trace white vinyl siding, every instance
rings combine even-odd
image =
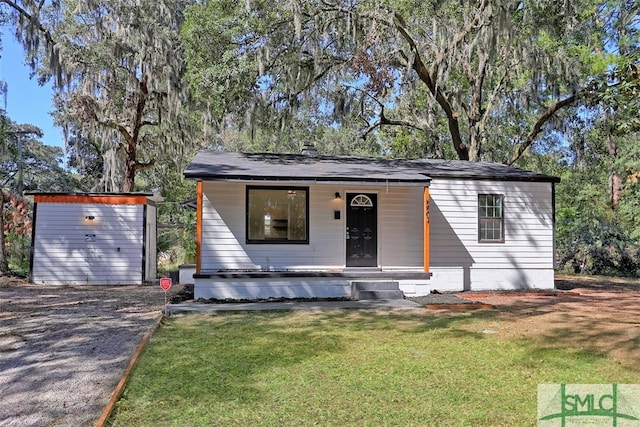
[[[552,287],[554,282],[548,283],[550,274],[552,279],[554,263],[554,245],[552,183],[475,180],[433,179],[430,190],[431,269],[434,273],[433,282],[437,284],[440,276],[449,276],[458,271],[462,276],[464,289],[474,289],[507,288],[507,280],[519,280],[518,287]],[[478,194],[502,194],[505,207],[504,213],[504,243],[478,242]]]
[[[553,216],[550,183],[475,181],[440,180],[433,180],[430,190],[432,202],[430,207],[431,221],[431,265],[446,264],[463,264],[470,261],[472,265],[483,265],[489,267],[528,267],[553,266]],[[504,203],[509,207],[504,219],[505,244],[478,244],[478,224],[475,219],[477,214],[477,198],[480,193],[489,193],[504,194]]]
[[[383,188],[378,196],[379,242],[379,257],[381,266],[385,268],[411,268],[423,270],[423,228],[424,224],[423,199],[424,186],[417,187],[395,187]]]
[[[312,186],[309,191],[309,244],[246,244],[245,195],[245,183],[203,182],[203,191],[202,246],[202,271],[232,269],[296,269],[329,266],[344,265],[344,244],[340,243],[344,237],[343,208],[343,200],[333,201],[335,189],[319,186]],[[342,210],[341,220],[333,220],[333,210]]]
[[[37,206],[31,278],[32,282],[38,284],[73,285],[100,284],[141,284],[143,275],[143,205],[123,205],[60,203],[38,203]],[[85,216],[94,216],[94,221],[85,220]]]
[[[249,269],[257,269],[241,243],[245,241],[245,198],[244,185],[234,184],[219,185],[221,184],[205,182],[203,186],[203,194],[201,250],[202,270]]]
[[[309,190],[309,244],[245,244],[245,183],[203,182],[202,255],[202,271],[232,269],[287,269],[291,270],[341,268],[345,266],[345,228],[346,220],[345,197],[335,199],[335,192],[346,193],[378,193],[378,263],[389,268],[409,267],[422,268],[422,187],[339,187],[332,185],[310,185]],[[340,211],[340,219],[334,219],[334,211]]]

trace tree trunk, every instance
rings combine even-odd
[[[136,154],[134,144],[133,151],[127,150],[126,154],[127,153],[125,173],[123,185],[123,192],[133,192],[135,185],[136,167],[137,167],[135,158]]]
[[[606,138],[607,147],[612,163],[612,168],[609,179],[609,186],[610,198],[609,203],[612,210],[616,210],[619,206],[622,187],[622,181],[616,170],[615,162],[617,158],[618,154],[617,144],[611,134],[609,133]]]
[[[126,167],[123,188],[123,192],[133,192],[135,187],[135,178],[138,165],[137,158],[137,148],[140,138],[142,127],[148,124],[144,119],[149,91],[148,86],[148,75],[144,73],[138,81],[138,96],[131,134],[125,136],[127,149],[126,150]]]
[[[8,274],[9,270],[6,255],[5,243],[4,222],[4,205],[5,201],[4,192],[1,188],[0,191],[0,275]]]
[[[448,125],[451,138],[455,150],[460,160],[470,160],[470,156],[469,149],[464,143],[461,136],[457,116],[455,117],[448,117]]]
[[[459,120],[459,112],[455,111],[450,101],[441,89],[436,83],[436,74],[432,76],[428,68],[422,59],[415,42],[400,22],[396,19],[396,28],[401,34],[410,47],[413,55],[413,59],[410,65],[417,74],[419,79],[423,82],[438,104],[447,117],[447,123],[453,146],[460,160],[469,160],[469,149],[464,143],[460,131]],[[458,41],[462,41],[464,37],[460,36]]]
[[[481,123],[477,122],[470,125],[470,145],[468,151],[468,160],[475,162],[480,161],[480,155],[482,144],[482,132],[483,132]]]
[[[611,195],[610,204],[612,210],[616,210],[618,207],[620,202],[620,198],[622,187],[622,181],[620,177],[616,171],[612,171],[610,177],[610,191]]]

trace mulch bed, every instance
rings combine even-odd
[[[493,306],[469,299],[461,298],[459,293],[433,293],[428,295],[417,297],[408,297],[407,299],[417,303],[429,309],[436,310],[440,310],[444,309],[453,310],[460,309],[464,310],[485,309],[490,309],[495,307]]]
[[[432,310],[440,310],[444,309],[451,310],[464,310],[487,309],[492,309],[497,308],[493,305],[478,301],[485,298],[500,297],[508,298],[509,297],[556,297],[566,295],[574,296],[579,294],[574,291],[550,290],[506,290],[504,291],[462,292],[438,293],[434,293],[424,296],[406,298]]]

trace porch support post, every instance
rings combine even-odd
[[[423,217],[424,221],[423,230],[423,254],[424,258],[423,260],[424,272],[429,272],[430,262],[430,229],[429,206],[429,200],[430,198],[429,187],[424,187],[423,196],[423,210],[424,208]]]
[[[197,182],[196,207],[196,237],[195,235],[196,243],[196,272],[197,274],[201,273],[201,259],[202,225],[203,203],[203,183],[201,180]]]

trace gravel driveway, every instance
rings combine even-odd
[[[164,303],[164,293],[158,286],[60,287],[30,285],[20,281],[0,277],[0,426],[76,426],[95,425],[126,368],[135,349],[146,332],[151,329],[161,314]]]

